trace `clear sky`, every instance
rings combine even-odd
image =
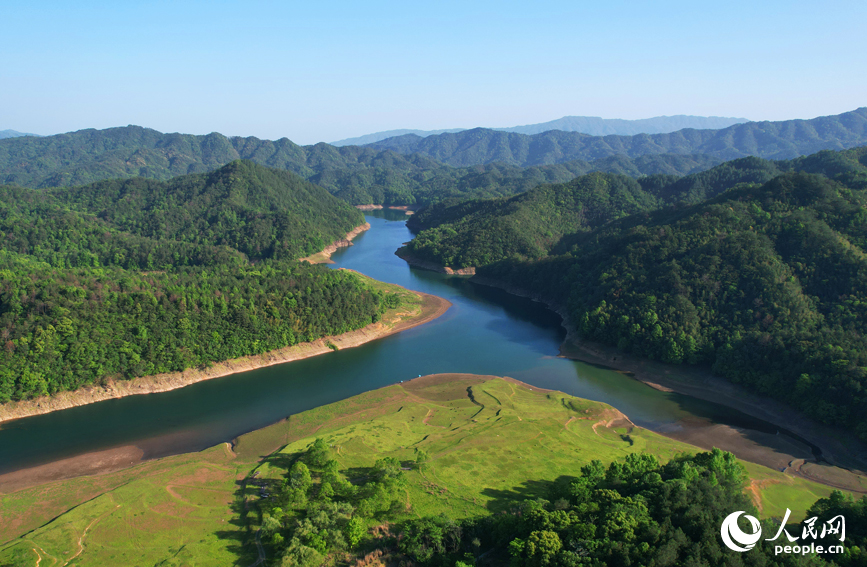
[[[587,1],[374,1],[147,1],[125,2],[0,0],[0,127],[42,134],[136,124],[166,132],[209,133],[291,139],[306,144],[398,128],[504,127],[548,121],[570,114],[632,119],[677,114],[729,116],[774,120],[836,114],[867,105],[867,1],[815,2],[763,0],[717,2]]]

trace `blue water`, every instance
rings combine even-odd
[[[150,457],[202,449],[283,419],[292,414],[390,384],[431,373],[456,372],[509,376],[534,385],[608,403],[626,413],[636,424],[658,430],[689,418],[743,424],[745,415],[684,396],[660,392],[612,370],[556,357],[564,335],[559,316],[536,302],[452,276],[412,268],[392,253],[411,237],[401,212],[381,211],[367,216],[372,228],[356,238],[355,245],[333,254],[334,268],[348,267],[380,280],[446,298],[454,304],[445,315],[429,323],[355,348],[203,382],[173,391],[111,400],[15,421],[0,426],[0,473],[101,449],[136,444]]]

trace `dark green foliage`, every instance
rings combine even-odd
[[[167,182],[140,179],[103,181],[89,186],[51,190],[51,194],[75,209],[91,213],[122,230],[157,239],[172,239],[196,244],[217,243],[239,250],[251,258],[298,258],[318,251],[364,222],[362,213],[331,196],[325,190],[290,173],[272,170],[247,161],[237,161],[211,173],[178,177]]]
[[[364,220],[360,213],[321,189],[286,172],[272,171],[248,162],[236,162],[213,173],[182,177],[167,183],[143,180],[109,181],[86,187],[42,192],[14,187],[0,188],[0,402],[25,399],[106,381],[180,370],[262,352],[356,329],[377,320],[386,306],[379,293],[368,289],[354,274],[294,262],[296,257],[317,251]],[[260,259],[254,266],[247,257]]]
[[[353,274],[295,263],[266,262],[254,267],[225,264],[206,267],[179,268],[169,272],[139,273],[112,267],[58,269],[17,254],[1,251],[0,264],[0,402],[71,390],[109,378],[126,378],[180,370],[267,351],[359,328],[374,321],[380,310],[378,295],[366,289]]]
[[[317,439],[303,454],[297,455],[283,482],[272,482],[264,490],[273,491],[262,507],[262,531],[270,543],[283,557],[283,565],[320,565],[326,555],[356,549],[367,536],[367,520],[387,521],[406,508],[405,478],[399,462],[391,458],[378,460],[372,469],[358,472],[363,476],[349,480],[340,472],[338,462],[333,460],[329,446],[323,439]]]
[[[627,182],[646,188],[645,200],[633,190],[634,199],[603,210],[598,226],[574,223],[574,210],[592,210],[593,195],[579,194],[576,200],[564,199],[576,187],[600,177],[581,178],[563,186],[542,187],[508,200],[467,202],[422,209],[411,222],[435,227],[422,231],[407,248],[415,255],[443,264],[478,266],[478,275],[518,287],[566,308],[582,336],[663,361],[709,364],[717,373],[758,392],[786,401],[822,422],[850,428],[867,440],[867,218],[866,147],[840,152],[826,152],[787,162],[770,162],[747,157],[680,180],[659,177]],[[653,199],[674,204],[663,210],[651,211]],[[629,210],[624,204],[648,211],[617,219]],[[677,204],[715,195],[693,207]],[[836,179],[802,173],[791,170],[822,172]],[[560,219],[572,219],[571,230]]]
[[[814,517],[818,518],[815,524],[817,533],[821,537],[823,528],[827,522],[842,515],[845,521],[845,527],[844,554],[825,554],[824,558],[834,562],[842,567],[854,567],[864,565],[867,561],[867,498],[861,498],[856,501],[835,490],[828,498],[818,500],[810,509],[807,514],[807,518]],[[840,545],[840,534],[835,535],[827,534],[820,542],[826,549],[833,545]]]
[[[421,233],[406,249],[416,257],[452,267],[481,266],[509,258],[536,259],[564,248],[570,237],[561,243],[560,239],[566,235],[587,230],[628,214],[669,206],[699,203],[740,184],[762,184],[785,172],[798,171],[823,174],[854,188],[867,188],[867,146],[839,152],[827,151],[793,160],[775,162],[752,157],[727,162],[702,172],[682,177],[660,174],[641,177],[634,181],[618,176],[591,174],[560,185],[543,185],[511,199],[446,200],[424,208],[410,218],[407,226]]]
[[[754,549],[743,554],[726,549],[719,536],[723,518],[737,510],[756,515],[753,503],[743,494],[745,471],[732,455],[715,449],[711,452],[679,457],[662,466],[650,455],[634,454],[605,468],[598,460],[584,467],[566,490],[554,490],[550,500],[525,501],[508,513],[460,522],[443,517],[418,519],[407,522],[400,544],[401,551],[421,565],[452,566],[457,561],[481,565],[505,564],[508,557],[514,567],[629,566],[657,567],[678,565],[703,566],[741,566],[824,565],[820,558],[795,555],[775,555],[772,543],[763,541]],[[777,520],[764,523],[764,533],[775,533],[779,526]],[[865,533],[860,526],[856,528],[861,538]],[[849,506],[863,508],[863,502]]]
[[[323,187],[340,198],[354,204],[408,205],[433,203],[449,197],[498,197],[522,192],[542,183],[563,182],[590,171],[597,170],[633,175],[684,174],[705,169],[719,162],[718,158],[696,155],[651,155],[633,159],[623,156],[614,156],[591,162],[577,161],[524,169],[504,164],[494,164],[456,169],[419,155],[404,156],[393,152],[350,146],[338,148],[325,144],[301,147],[286,139],[271,141],[240,137],[226,138],[219,134],[200,136],[160,133],[153,130],[130,126],[103,130],[86,130],[60,135],[0,142],[0,182],[39,188],[80,185],[113,178],[139,177],[166,180],[176,176],[210,171],[235,160],[246,159],[267,167],[291,171]]]
[[[700,205],[686,209],[631,216],[588,233],[574,235],[559,244],[555,255],[534,264],[504,261],[480,270],[480,274],[504,280],[565,304],[583,336],[666,362],[711,363],[717,373],[763,394],[787,401],[823,422],[853,428],[861,438],[867,438],[867,339],[867,262],[863,248],[867,240],[866,196],[864,190],[851,190],[821,177],[787,173],[759,187],[738,188]]]
[[[481,266],[506,258],[540,258],[565,235],[597,226],[607,221],[640,211],[656,208],[658,200],[642,190],[638,182],[628,177],[608,174],[592,173],[562,185],[545,185],[506,200],[475,201],[429,207],[411,219],[409,226],[416,227],[430,224],[437,227],[422,232],[406,247],[414,255],[452,267]]]
[[[788,159],[825,150],[839,150],[867,144],[867,107],[838,115],[811,119],[737,124],[721,130],[700,130],[686,129],[664,134],[640,134],[633,136],[597,136],[556,130],[529,135],[478,128],[454,133],[446,133],[423,138],[413,135],[399,136],[365,146],[381,150],[390,150],[403,154],[422,154],[443,163],[457,167],[499,162],[526,167],[578,160],[594,160],[621,154],[632,158],[655,154],[702,154],[725,160],[748,156],[756,156],[771,159]]]

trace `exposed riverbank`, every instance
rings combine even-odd
[[[404,246],[395,251],[395,255],[404,260],[411,265],[428,270],[451,275],[475,275],[476,271],[476,267],[471,267],[455,269],[445,266],[441,266],[433,262],[419,258],[411,254],[406,246]]]
[[[325,247],[322,251],[304,258],[301,258],[300,261],[305,261],[312,264],[323,263],[333,263],[330,259],[331,255],[339,249],[353,245],[352,240],[363,232],[370,229],[371,225],[365,222],[365,223],[356,227],[349,232],[344,238],[340,239]]]
[[[845,432],[820,424],[796,410],[776,400],[752,393],[739,386],[712,374],[708,369],[662,363],[629,354],[614,348],[580,339],[565,307],[535,293],[495,280],[475,275],[470,281],[502,289],[511,294],[539,301],[560,315],[567,335],[560,347],[560,356],[614,370],[661,391],[687,396],[732,409],[784,431],[763,431],[716,423],[709,420],[696,418],[655,430],[660,434],[706,449],[717,447],[731,452],[742,459],[838,488],[867,494],[867,446]],[[411,265],[444,273],[447,268],[413,258],[403,247],[395,253]],[[818,463],[814,453],[816,447],[822,452]]]
[[[407,310],[406,306],[387,311],[381,320],[360,329],[339,335],[326,337],[253,356],[243,357],[218,363],[206,368],[194,368],[179,372],[161,374],[129,380],[110,380],[103,386],[90,386],[75,391],[59,393],[53,396],[18,402],[11,402],[0,406],[0,423],[12,420],[126,396],[164,392],[187,386],[202,381],[319,355],[342,349],[355,347],[380,338],[423,324],[437,318],[447,311],[452,303],[442,298],[393,286],[419,297],[421,302]]]
[[[370,204],[368,205],[355,205],[356,208],[362,211],[369,211],[386,209],[393,210],[398,210],[403,211],[407,215],[411,215],[415,213],[414,209],[409,206],[387,206]]]

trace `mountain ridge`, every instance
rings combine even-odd
[[[703,129],[717,129],[749,121],[745,118],[720,117],[714,116],[672,115],[633,120],[625,119],[605,119],[600,117],[582,116],[566,116],[553,120],[540,123],[509,127],[495,127],[490,130],[534,134],[554,130],[585,133],[592,135],[628,135],[662,133],[667,133],[686,128]],[[364,145],[381,141],[388,138],[409,134],[413,134],[423,137],[445,133],[458,133],[472,128],[453,128],[432,130],[410,129],[397,129],[378,132],[331,142],[334,146],[357,145]]]
[[[417,153],[456,167],[490,163],[496,161],[524,167],[557,163],[579,159],[591,160],[622,154],[632,158],[650,154],[704,154],[727,160],[753,155],[767,159],[790,159],[824,150],[842,150],[867,143],[867,106],[846,113],[803,120],[750,122],[718,130],[703,130],[687,129],[665,134],[644,134],[633,136],[593,136],[572,132],[553,131],[529,135],[478,128],[453,134],[443,134],[421,138],[411,134],[385,140],[364,147],[391,151],[405,154]]]

